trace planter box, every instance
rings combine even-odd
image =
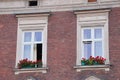
[[[23,68],[35,68],[35,66],[23,66],[25,67],[20,67]]]
[[[95,63],[91,64],[86,64],[85,62],[81,62],[81,66],[87,66],[98,65],[106,65],[104,64]]]

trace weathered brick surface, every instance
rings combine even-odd
[[[120,80],[120,56],[120,12],[120,8],[115,8],[110,12],[109,19],[109,41],[110,57],[110,61],[112,65],[112,66],[109,72],[105,72],[104,70],[92,71],[88,71],[76,72],[73,66],[75,66],[76,60],[76,25],[76,17],[73,12],[57,12],[51,13],[50,17],[49,15],[48,32],[48,53],[47,58],[49,70],[48,71],[46,74],[38,73],[27,73],[16,75],[14,75],[14,71],[13,70],[15,65],[16,49],[17,28],[17,20],[15,17],[15,15],[0,15],[0,49],[1,53],[0,58],[0,80],[24,80],[26,77],[31,76],[38,78],[36,79],[39,80],[85,80],[86,77],[91,76],[95,76],[102,79],[103,80]]]

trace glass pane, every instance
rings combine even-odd
[[[94,34],[95,32],[95,37],[94,35],[95,39],[102,38],[102,29],[95,29],[94,32],[95,30]]]
[[[91,52],[92,46],[91,42],[85,42],[84,45],[84,56],[87,60],[91,55]]]
[[[91,29],[84,29],[84,33],[83,36],[84,34],[84,39],[91,39]]]
[[[27,58],[30,60],[31,52],[31,45],[24,45],[24,59]]]
[[[96,56],[102,56],[102,50],[103,52],[102,47],[102,41],[96,41],[94,45],[95,53],[94,51],[95,55]]]
[[[42,32],[35,32],[35,41],[42,41]]]
[[[30,42],[31,40],[32,33],[30,32],[25,32],[24,35],[24,42]]]

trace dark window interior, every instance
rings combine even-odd
[[[38,1],[37,0],[35,1],[29,1],[29,6],[37,6],[38,5]]]
[[[42,44],[37,44],[37,60],[42,60]]]

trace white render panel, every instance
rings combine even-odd
[[[94,20],[92,21],[97,20],[102,20],[106,19],[105,16],[93,16],[91,17],[82,17],[81,16],[80,21],[89,21]]]
[[[25,1],[23,0],[1,0],[0,3],[0,8],[12,8],[21,7],[25,7]]]
[[[74,4],[78,3],[76,4],[83,3],[86,1],[84,0],[44,0],[40,2],[42,3],[41,4],[45,6],[46,5],[53,5],[51,6],[55,5],[59,5],[70,4]]]
[[[65,6],[70,5],[78,5],[76,4],[83,5],[85,3],[87,3],[87,0],[39,0],[39,6],[47,6],[45,7],[50,6],[63,5],[67,5]],[[27,7],[27,3],[28,5],[27,1],[29,0],[0,0],[0,8],[15,8],[20,7],[18,8],[22,7],[20,8],[24,7]],[[119,3],[119,0],[99,0],[99,2],[109,2],[107,3],[111,2],[115,2],[118,1]]]
[[[94,21],[92,22],[99,21],[107,20],[107,15],[109,14],[105,13],[96,13],[95,11],[93,15],[93,12],[92,12],[88,14],[83,14],[85,13],[78,15],[78,21],[81,22],[89,22]]]
[[[111,1],[115,2],[113,1],[120,1],[118,0],[100,0],[100,2],[104,2],[109,1],[109,2]]]
[[[33,24],[42,24],[40,23],[45,24],[47,23],[47,22],[46,18],[42,17],[43,18],[39,17],[34,17],[30,18],[22,18],[19,20],[19,24],[30,24],[28,25]]]
[[[33,6],[35,7],[31,6],[33,7],[28,6],[28,2],[26,2],[30,0],[0,0],[0,14],[15,14],[30,13],[36,13],[49,12],[64,11],[68,11],[83,10],[88,10],[101,9],[112,8],[116,7],[120,7],[120,0],[99,0],[96,2],[87,2],[87,0],[38,0],[38,6]]]

